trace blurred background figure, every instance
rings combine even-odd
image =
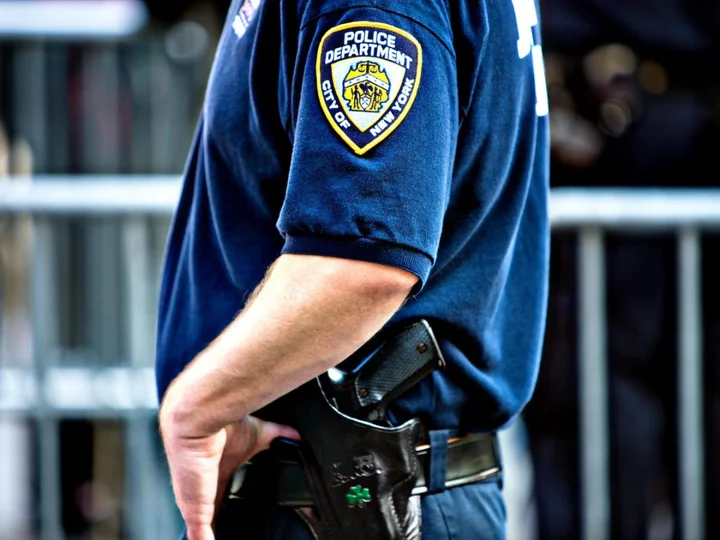
[[[551,111],[553,150],[551,186],[614,187],[717,187],[720,183],[717,155],[720,141],[720,69],[716,61],[719,43],[720,3],[689,0],[554,0],[541,2]],[[677,349],[676,246],[673,235],[607,235],[606,261],[611,444],[610,448],[612,540],[679,539],[680,519],[677,502]],[[550,303],[544,357],[537,392],[525,416],[533,458],[539,538],[552,540],[581,539],[578,420],[576,236],[556,233],[553,237]],[[720,323],[718,297],[717,237],[704,239],[704,290],[707,471],[706,477],[707,539],[720,538],[718,507],[718,408],[718,367],[720,359]]]

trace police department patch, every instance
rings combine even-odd
[[[370,22],[354,22],[341,25],[331,29],[323,36],[318,52],[316,72],[319,98],[324,112],[332,127],[357,154],[362,155],[385,139],[400,125],[411,108],[419,87],[422,68],[422,48],[418,41],[407,32],[386,24]]]

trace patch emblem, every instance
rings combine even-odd
[[[407,32],[386,24],[370,22],[354,22],[336,26],[324,35],[319,47],[316,67],[318,94],[323,111],[334,130],[358,155],[362,155],[388,137],[403,121],[413,104],[419,87],[422,68],[422,48],[418,41]]]

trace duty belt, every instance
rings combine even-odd
[[[266,452],[236,471],[228,493],[229,499],[261,499],[281,506],[298,507],[313,506],[312,496],[299,462],[286,459],[280,459]],[[453,488],[499,476],[502,471],[496,434],[473,434],[448,440],[445,467],[445,489]],[[420,466],[420,473],[412,494],[417,495],[427,494],[429,490],[428,482],[431,457],[431,449],[428,444],[415,448]]]

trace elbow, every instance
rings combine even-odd
[[[416,275],[401,269],[390,267],[383,267],[383,271],[378,277],[376,284],[381,293],[391,296],[400,296],[404,298],[410,295],[419,283],[419,279]]]
[[[393,267],[372,263],[356,261],[347,261],[347,266],[337,276],[338,284],[354,288],[356,293],[363,296],[376,299],[380,301],[396,299],[402,301],[411,294],[419,282],[419,278],[408,271]]]

